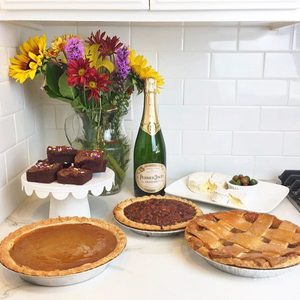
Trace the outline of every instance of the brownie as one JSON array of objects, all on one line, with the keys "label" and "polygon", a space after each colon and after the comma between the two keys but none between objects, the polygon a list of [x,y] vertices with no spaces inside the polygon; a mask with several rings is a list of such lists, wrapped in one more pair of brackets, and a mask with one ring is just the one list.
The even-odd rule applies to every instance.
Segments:
[{"label": "brownie", "polygon": [[26,171],[27,182],[28,181],[32,182],[45,183],[50,183],[56,180],[57,176],[57,172],[63,168],[61,163],[51,163],[46,160],[40,160],[38,161],[37,161],[35,165],[34,165]]},{"label": "brownie", "polygon": [[49,162],[52,163],[56,162],[57,163],[61,163],[65,166],[63,167],[68,167],[74,162],[74,158],[77,152],[78,151],[70,146],[48,146],[47,149],[47,157]]},{"label": "brownie", "polygon": [[74,160],[75,166],[76,167],[78,167],[90,170],[95,173],[100,172],[105,172],[106,168],[107,160],[104,159],[104,152],[99,150],[80,150],[76,155]]},{"label": "brownie", "polygon": [[84,169],[73,167],[68,167],[70,168],[61,169],[57,174],[57,181],[60,183],[65,184],[69,184],[82,185],[92,179],[92,171]]}]

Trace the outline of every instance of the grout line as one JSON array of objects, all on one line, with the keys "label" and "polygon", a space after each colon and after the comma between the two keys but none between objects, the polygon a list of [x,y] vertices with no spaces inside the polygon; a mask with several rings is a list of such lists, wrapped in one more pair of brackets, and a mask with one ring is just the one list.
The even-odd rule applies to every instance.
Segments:
[{"label": "grout line", "polygon": [[240,49],[240,26],[241,28],[240,23],[239,21],[237,28],[237,40],[236,51],[239,52],[240,52],[239,47]]},{"label": "grout line", "polygon": [[263,53],[262,69],[262,78],[265,78],[265,72],[266,58],[266,52]]},{"label": "grout line", "polygon": [[296,31],[295,29],[295,25],[293,25],[290,33],[290,51],[294,51],[293,50],[295,47],[295,35]]}]

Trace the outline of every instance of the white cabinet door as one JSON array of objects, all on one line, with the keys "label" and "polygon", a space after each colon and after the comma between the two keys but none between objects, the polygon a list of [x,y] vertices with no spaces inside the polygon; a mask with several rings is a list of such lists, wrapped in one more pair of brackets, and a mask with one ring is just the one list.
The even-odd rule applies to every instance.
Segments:
[{"label": "white cabinet door", "polygon": [[2,0],[2,9],[9,10],[86,10],[84,11],[92,10],[90,11],[97,10],[149,10],[149,0]]},{"label": "white cabinet door", "polygon": [[150,9],[153,10],[242,10],[265,9],[269,10],[286,9],[295,9],[300,8],[300,0],[150,0]]}]

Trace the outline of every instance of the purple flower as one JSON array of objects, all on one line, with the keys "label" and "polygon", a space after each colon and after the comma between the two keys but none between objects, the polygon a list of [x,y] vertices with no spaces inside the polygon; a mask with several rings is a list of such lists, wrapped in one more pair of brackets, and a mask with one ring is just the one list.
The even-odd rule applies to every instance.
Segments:
[{"label": "purple flower", "polygon": [[84,58],[84,46],[81,40],[77,37],[73,37],[68,39],[64,49],[66,56],[68,61],[73,60],[79,60],[80,58]]},{"label": "purple flower", "polygon": [[124,47],[117,49],[116,54],[117,54],[116,59],[117,73],[118,77],[122,80],[125,80],[130,70],[129,61],[129,57],[128,59],[129,53],[128,49],[127,47]]}]

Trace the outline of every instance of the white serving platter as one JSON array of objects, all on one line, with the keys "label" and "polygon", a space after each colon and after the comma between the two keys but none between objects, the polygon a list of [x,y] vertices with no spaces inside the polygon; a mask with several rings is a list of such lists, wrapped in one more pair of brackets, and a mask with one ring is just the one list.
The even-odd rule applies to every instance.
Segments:
[{"label": "white serving platter", "polygon": [[167,237],[179,234],[179,233],[183,233],[185,229],[181,229],[166,231],[158,231],[144,230],[135,228],[125,225],[121,223],[117,220],[115,218],[115,220],[119,225],[125,229],[131,230],[132,231],[138,234],[143,235],[149,237]]},{"label": "white serving platter", "polygon": [[225,207],[235,209],[243,209],[262,213],[266,213],[271,211],[288,195],[289,191],[287,187],[277,184],[261,181],[259,181],[259,185],[254,193],[248,193],[243,200],[243,205],[241,206],[228,202],[216,202],[212,200],[207,194],[203,193],[195,193],[189,190],[187,186],[187,182],[188,176],[185,176],[166,187],[165,191],[167,194],[176,196],[213,205]]}]

